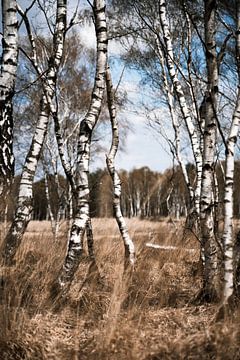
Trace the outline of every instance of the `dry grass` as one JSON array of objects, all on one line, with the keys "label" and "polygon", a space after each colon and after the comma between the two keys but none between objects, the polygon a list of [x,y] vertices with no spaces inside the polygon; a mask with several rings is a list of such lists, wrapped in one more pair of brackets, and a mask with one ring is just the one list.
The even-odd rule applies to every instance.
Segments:
[{"label": "dry grass", "polygon": [[[201,285],[198,264],[198,243],[190,234],[182,240],[182,223],[174,224],[165,221],[159,222],[142,221],[135,219],[129,221],[128,225],[137,249],[137,264],[133,274],[123,277],[123,247],[114,219],[96,219],[93,224],[96,242],[97,261],[102,277],[101,281],[93,276],[85,282],[89,264],[87,256],[84,257],[66,302],[56,311],[48,300],[50,286],[58,271],[64,258],[66,243],[66,227],[62,225],[58,242],[54,243],[49,222],[31,222],[17,257],[15,268],[1,268],[0,315],[0,360],[37,359],[76,360],[117,359],[121,360],[209,359],[240,360],[240,332],[238,314],[235,319],[216,324],[213,321],[217,309],[214,305],[196,306],[190,302]],[[178,246],[176,250],[158,250],[145,247],[145,243],[150,241],[155,243]],[[189,253],[188,248],[197,249]]]}]

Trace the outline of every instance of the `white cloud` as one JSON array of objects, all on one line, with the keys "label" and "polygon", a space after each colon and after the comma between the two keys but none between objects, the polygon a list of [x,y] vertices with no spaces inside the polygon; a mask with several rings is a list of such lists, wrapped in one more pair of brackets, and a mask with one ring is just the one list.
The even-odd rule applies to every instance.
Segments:
[{"label": "white cloud", "polygon": [[[157,139],[152,132],[146,125],[146,122],[143,116],[139,116],[132,114],[128,114],[130,123],[132,127],[132,131],[129,132],[125,141],[125,152],[118,152],[115,163],[117,169],[123,169],[130,170],[134,168],[138,168],[146,166],[155,171],[162,171],[167,168],[171,166],[171,158],[168,154],[164,149],[164,145],[161,144],[161,138]],[[92,166],[93,169],[100,167],[102,168],[106,166],[105,161],[105,154],[102,154],[102,156],[98,158]],[[124,141],[121,138],[121,131],[120,133],[120,143]],[[112,140],[108,139],[109,143]]]},{"label": "white cloud", "polygon": [[147,166],[151,169],[157,171],[162,171],[171,165],[171,158],[156,139],[151,132],[146,126],[145,122],[144,122],[137,117],[134,122],[134,128],[133,133],[129,135],[126,141],[126,153],[119,153],[116,160],[116,167],[129,170],[140,167]]},{"label": "white cloud", "polygon": [[96,38],[95,34],[94,25],[92,24],[87,24],[80,28],[79,33],[79,34],[84,45],[89,49],[95,48],[96,42]]}]

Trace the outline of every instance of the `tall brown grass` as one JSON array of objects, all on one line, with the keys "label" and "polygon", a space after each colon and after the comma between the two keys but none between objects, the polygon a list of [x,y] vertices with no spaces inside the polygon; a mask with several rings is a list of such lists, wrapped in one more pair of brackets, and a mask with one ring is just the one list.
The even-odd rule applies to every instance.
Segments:
[{"label": "tall brown grass", "polygon": [[[83,257],[80,266],[65,302],[56,307],[49,300],[49,290],[62,264],[66,250],[66,225],[62,225],[58,241],[54,242],[50,224],[46,222],[34,222],[30,223],[17,257],[15,266],[11,268],[1,267],[0,310],[0,360],[37,359],[75,360],[120,359],[124,360],[141,359],[147,360],[168,359],[240,359],[240,340],[239,317],[215,324],[213,320],[216,312],[216,305],[193,305],[192,300],[201,285],[201,276],[198,264],[199,255],[198,242],[191,234],[186,234],[183,240],[182,223],[141,221],[137,219],[129,220],[128,225],[137,249],[137,262],[133,274],[123,274],[123,245],[114,219],[95,219],[93,223],[95,238],[95,250],[101,279],[97,273],[89,275],[88,271],[90,264],[86,253]],[[177,246],[176,250],[158,250],[145,247],[146,242]]]}]

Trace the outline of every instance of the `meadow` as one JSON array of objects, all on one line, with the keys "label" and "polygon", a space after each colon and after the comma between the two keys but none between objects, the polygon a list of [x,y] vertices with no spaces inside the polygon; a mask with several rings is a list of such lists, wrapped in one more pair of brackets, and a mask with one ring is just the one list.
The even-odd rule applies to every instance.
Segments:
[{"label": "meadow", "polygon": [[[240,359],[240,314],[236,313],[233,318],[218,322],[214,320],[219,304],[200,304],[195,301],[197,293],[201,287],[201,268],[199,264],[199,243],[192,233],[183,233],[183,220],[175,223],[165,220],[155,222],[136,219],[128,220],[129,231],[136,245],[137,262],[133,273],[123,275],[123,244],[116,223],[114,219],[93,219],[96,258],[99,272],[89,272],[90,264],[86,251],[83,257],[78,271],[67,297],[59,303],[51,302],[50,288],[63,262],[66,250],[67,229],[65,222],[61,226],[58,240],[54,241],[49,222],[30,222],[13,268],[1,266],[0,317],[0,360],[44,359],[51,360],[89,360],[114,359],[118,360],[218,359],[235,360]],[[156,249],[145,246],[148,242],[161,245],[172,246],[177,248]],[[4,229],[0,232],[3,239]]]}]

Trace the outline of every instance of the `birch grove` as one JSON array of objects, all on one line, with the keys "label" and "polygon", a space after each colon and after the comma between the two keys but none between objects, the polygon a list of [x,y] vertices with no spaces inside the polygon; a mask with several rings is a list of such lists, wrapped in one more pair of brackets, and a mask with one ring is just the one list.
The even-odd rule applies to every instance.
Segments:
[{"label": "birch grove", "polygon": [[[0,74],[0,217],[5,219],[6,236],[0,245],[3,264],[10,266],[18,262],[17,252],[29,223],[35,215],[33,185],[41,194],[40,186],[44,184],[44,218],[51,218],[54,245],[65,239],[66,252],[55,278],[52,290],[56,288],[60,295],[66,294],[74,280],[85,251],[84,241],[86,237],[89,268],[101,275],[95,248],[93,216],[115,217],[125,250],[124,269],[134,269],[137,257],[135,246],[124,216],[161,220],[165,216],[174,227],[184,216],[183,241],[193,235],[198,254],[201,271],[201,288],[195,296],[197,302],[218,302],[225,307],[234,299],[239,297],[240,258],[239,253],[239,230],[235,224],[234,216],[240,217],[239,185],[236,180],[240,173],[239,156],[240,94],[240,16],[239,1],[233,0],[227,5],[224,0],[199,0],[192,2],[181,0],[136,1],[112,0],[98,0],[77,6],[75,10],[68,9],[66,0],[50,1],[54,7],[49,7],[44,3],[33,1],[30,7],[24,9],[16,1],[2,1],[2,40]],[[134,119],[134,126],[138,127],[137,117],[141,118],[172,158],[172,167],[161,172],[152,171],[147,164],[138,169],[117,171],[117,154],[121,145],[125,146],[120,134],[126,130],[126,122],[120,120],[123,109],[125,118]],[[104,143],[106,155],[105,169],[90,170],[97,152],[98,141]],[[27,150],[19,145],[20,129],[31,136]],[[46,23],[41,30],[34,17],[38,10]],[[115,87],[116,79],[120,79],[116,89],[123,88],[119,105]],[[87,33],[91,26],[94,30],[91,45]],[[133,97],[132,75],[138,83]],[[159,149],[158,158],[160,167],[163,157]],[[75,12],[69,21],[66,20],[71,12]],[[15,156],[18,166],[13,165]],[[54,178],[55,188],[50,184]],[[156,249],[162,244],[153,244]],[[64,221],[60,228],[61,216]],[[7,220],[12,222],[8,228]],[[149,230],[149,239],[153,237]]]},{"label": "birch grove", "polygon": [[[238,130],[238,98],[236,103],[231,130],[228,135],[228,141],[225,140],[224,128],[220,122],[222,115],[219,111],[219,80],[219,73],[224,71],[226,52],[233,33],[231,28],[222,18],[219,23],[225,3],[214,1],[205,1],[199,2],[199,6],[205,11],[198,25],[193,15],[196,8],[185,2],[178,3],[178,13],[182,14],[185,23],[186,43],[180,41],[181,50],[174,48],[173,41],[178,44],[173,36],[177,38],[175,26],[175,10],[164,1],[160,1],[156,4],[149,5],[142,1],[137,4],[126,4],[122,5],[117,1],[113,1],[114,5],[118,5],[120,12],[127,6],[131,16],[139,17],[139,22],[132,22],[129,26],[129,34],[132,30],[135,43],[129,51],[129,62],[135,64],[142,70],[146,72],[146,76],[153,79],[153,88],[158,84],[157,71],[154,62],[149,60],[150,55],[160,63],[162,80],[160,89],[165,94],[175,136],[173,141],[164,131],[164,126],[158,118],[154,117],[155,124],[159,126],[161,133],[168,143],[182,169],[186,184],[189,184],[181,159],[178,120],[180,110],[186,125],[195,160],[196,176],[194,198],[194,208],[200,216],[200,230],[198,234],[201,244],[201,248],[203,268],[203,288],[198,298],[205,301],[219,300],[222,296],[226,300],[233,290],[233,269],[234,259],[233,250],[234,234],[231,229],[233,208],[232,197],[233,185],[234,147]],[[217,155],[219,136],[226,147],[226,162],[225,187],[224,213],[225,213],[223,244],[221,244],[219,233],[218,186],[216,179]],[[205,58],[206,80],[201,76],[196,67],[193,50],[198,40],[202,51],[201,60]],[[144,59],[141,53],[142,44],[138,47],[138,36],[148,50]],[[224,257],[225,268],[224,285],[221,281],[222,261]],[[219,41],[218,29],[224,25],[224,34]],[[197,84],[199,84],[202,93],[201,98],[197,97]],[[217,19],[217,5],[219,5],[219,11]],[[176,108],[176,97],[179,102]],[[171,19],[168,11],[172,14],[173,18]],[[155,44],[152,40],[151,35],[155,40]],[[237,2],[232,6],[238,6]],[[182,62],[186,59],[186,65]],[[177,56],[181,57],[180,62]]]}]

